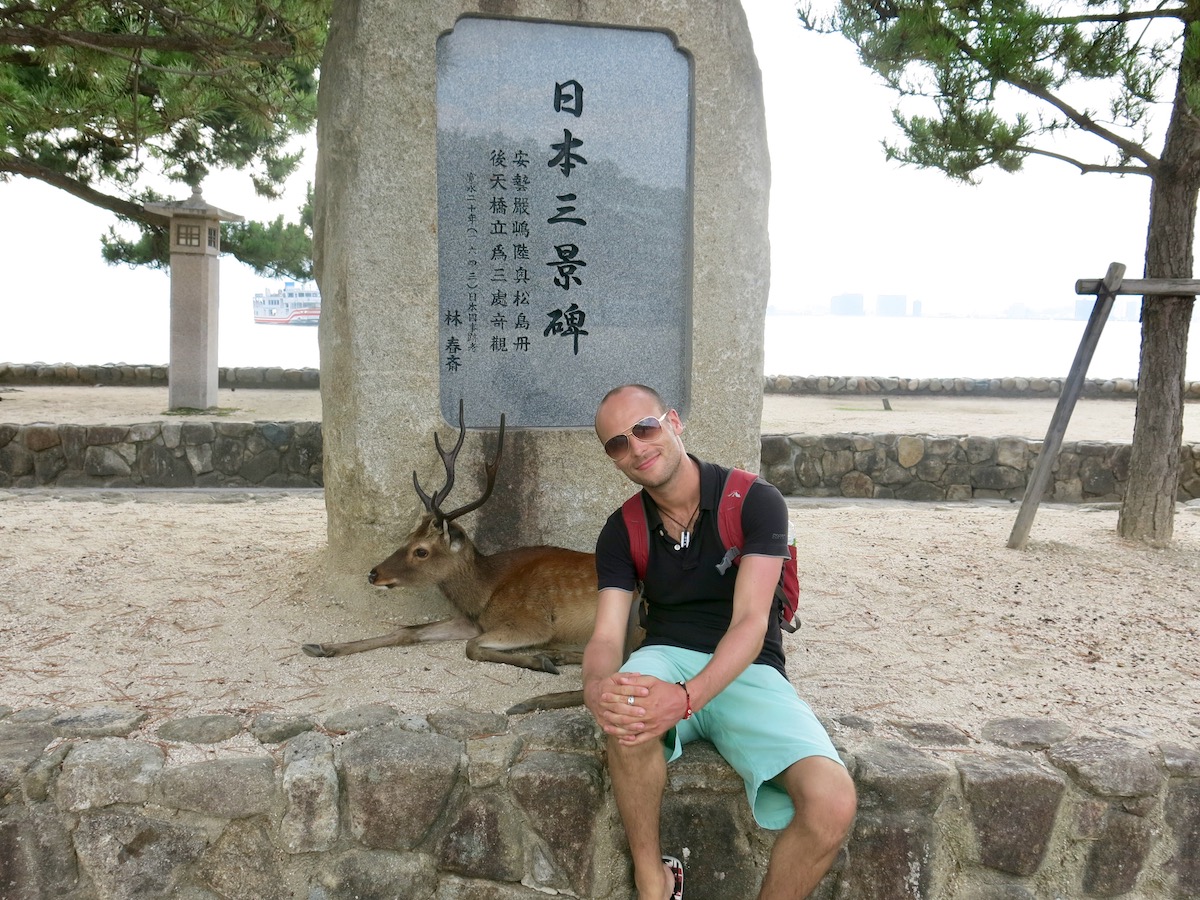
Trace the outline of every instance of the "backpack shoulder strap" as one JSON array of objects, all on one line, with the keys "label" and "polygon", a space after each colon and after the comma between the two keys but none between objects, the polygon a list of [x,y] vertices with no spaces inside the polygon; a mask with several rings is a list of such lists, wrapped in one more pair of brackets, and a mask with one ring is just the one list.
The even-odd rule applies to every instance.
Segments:
[{"label": "backpack shoulder strap", "polygon": [[742,524],[742,506],[747,492],[758,476],[745,470],[734,468],[729,471],[724,484],[718,506],[717,519],[718,529],[721,540],[726,549],[725,557],[717,568],[722,574],[739,558],[744,538]]},{"label": "backpack shoulder strap", "polygon": [[638,582],[644,581],[648,564],[649,548],[649,533],[642,493],[638,492],[626,500],[622,507],[622,515],[629,537],[631,553]]}]

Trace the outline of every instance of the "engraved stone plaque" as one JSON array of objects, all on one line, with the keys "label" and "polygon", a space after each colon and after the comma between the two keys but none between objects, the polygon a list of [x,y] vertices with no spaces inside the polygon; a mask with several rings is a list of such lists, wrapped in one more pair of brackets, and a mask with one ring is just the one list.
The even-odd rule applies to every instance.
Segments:
[{"label": "engraved stone plaque", "polygon": [[649,383],[678,405],[686,406],[691,359],[692,147],[690,61],[667,34],[657,31],[464,17],[437,44],[437,146],[440,406],[446,421],[457,422],[459,398],[464,398],[468,426],[493,427],[503,412],[512,426],[590,427],[597,401],[612,386],[631,381]]}]

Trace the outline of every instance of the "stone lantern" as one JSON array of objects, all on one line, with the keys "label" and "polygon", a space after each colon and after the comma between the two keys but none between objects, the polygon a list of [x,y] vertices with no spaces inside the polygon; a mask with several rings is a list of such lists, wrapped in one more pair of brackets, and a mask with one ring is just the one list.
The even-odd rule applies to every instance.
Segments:
[{"label": "stone lantern", "polygon": [[169,217],[171,302],[170,313],[169,401],[170,409],[192,408],[205,409],[217,406],[220,221],[244,221],[243,217],[209,205],[202,196],[199,186],[195,186],[188,200],[144,204],[145,210]]}]

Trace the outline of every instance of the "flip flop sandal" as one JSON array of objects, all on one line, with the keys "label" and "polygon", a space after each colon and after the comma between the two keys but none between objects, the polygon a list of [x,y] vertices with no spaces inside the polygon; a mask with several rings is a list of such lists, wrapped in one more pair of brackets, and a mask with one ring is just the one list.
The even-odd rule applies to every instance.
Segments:
[{"label": "flip flop sandal", "polygon": [[668,866],[672,873],[674,878],[673,892],[670,896],[670,900],[682,900],[683,896],[684,870],[683,864],[676,858],[672,856],[662,856],[663,863]]}]

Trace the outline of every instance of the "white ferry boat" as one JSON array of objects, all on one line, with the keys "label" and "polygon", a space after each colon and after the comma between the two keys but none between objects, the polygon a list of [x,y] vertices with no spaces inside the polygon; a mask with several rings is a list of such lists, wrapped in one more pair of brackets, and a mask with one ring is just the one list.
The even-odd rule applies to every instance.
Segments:
[{"label": "white ferry boat", "polygon": [[320,316],[321,298],[318,290],[314,284],[298,284],[294,282],[285,282],[282,289],[275,291],[269,289],[255,294],[253,304],[254,321],[259,324],[318,325]]}]

